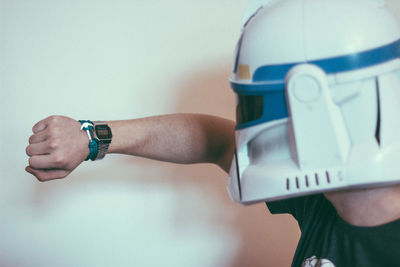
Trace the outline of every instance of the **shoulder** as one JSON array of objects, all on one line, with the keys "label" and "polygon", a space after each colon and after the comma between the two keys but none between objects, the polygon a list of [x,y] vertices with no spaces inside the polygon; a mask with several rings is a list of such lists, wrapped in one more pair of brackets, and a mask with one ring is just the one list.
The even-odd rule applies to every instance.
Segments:
[{"label": "shoulder", "polygon": [[334,208],[331,204],[325,197],[323,194],[314,194],[316,195],[311,195],[271,202],[266,203],[269,210],[272,214],[290,214],[302,225],[306,218],[313,218],[315,215],[320,216],[324,214],[332,212],[336,212]]}]

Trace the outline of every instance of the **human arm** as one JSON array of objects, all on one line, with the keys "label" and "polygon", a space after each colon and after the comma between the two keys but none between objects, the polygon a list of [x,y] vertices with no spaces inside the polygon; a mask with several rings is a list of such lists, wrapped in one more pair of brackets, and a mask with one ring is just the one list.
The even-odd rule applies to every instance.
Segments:
[{"label": "human arm", "polygon": [[[195,163],[214,163],[228,172],[234,149],[234,122],[214,116],[198,114],[173,114],[139,119],[107,122],[112,130],[113,139],[107,153],[118,153],[144,157],[159,160],[184,164]],[[88,138],[85,132],[80,130],[80,123],[70,118],[58,116],[52,116],[37,123],[33,128],[34,133],[30,138],[26,151],[29,157],[29,166],[25,169],[34,175],[41,181],[45,181],[65,177],[75,169],[89,155]]]}]

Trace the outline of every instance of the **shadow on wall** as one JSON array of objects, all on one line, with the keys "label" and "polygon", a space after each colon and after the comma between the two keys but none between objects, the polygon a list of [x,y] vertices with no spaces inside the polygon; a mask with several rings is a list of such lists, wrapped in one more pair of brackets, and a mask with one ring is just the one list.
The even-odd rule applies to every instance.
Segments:
[{"label": "shadow on wall", "polygon": [[[230,213],[235,213],[234,220],[228,222],[239,234],[241,243],[239,251],[232,267],[250,266],[254,267],[269,266],[290,266],[299,237],[299,230],[296,222],[288,215],[271,215],[264,203],[244,207],[231,201],[226,190],[227,175],[222,171],[218,172],[214,169],[198,167],[194,170],[190,168],[180,169],[180,177],[192,177],[188,180],[204,189],[212,188],[216,191],[217,199],[223,202],[225,206],[231,209]],[[176,112],[195,112],[211,114],[234,120],[236,104],[234,94],[229,85],[229,77],[231,73],[231,68],[229,64],[211,64],[216,67],[199,72],[190,73],[181,83],[180,97],[176,103]],[[220,216],[224,217],[224,211],[220,211]]]},{"label": "shadow on wall", "polygon": [[[78,174],[74,173],[66,180],[55,186],[51,183],[35,183],[34,204],[38,211],[45,212],[51,203],[54,196],[66,198],[79,188],[95,187],[99,184],[115,185],[117,183],[127,186],[144,188],[162,185],[167,185],[177,192],[176,207],[176,212],[173,216],[178,227],[197,213],[196,209],[185,202],[185,194],[181,192],[187,188],[197,188],[201,195],[212,201],[218,201],[215,206],[225,209],[214,213],[211,220],[229,229],[233,229],[240,239],[240,248],[231,267],[237,267],[286,266],[290,265],[299,235],[296,223],[287,215],[272,216],[263,203],[247,207],[243,207],[231,201],[226,190],[226,182],[227,174],[215,166],[204,164],[186,166],[164,163],[155,163],[150,160],[132,157],[125,157],[115,160],[110,157],[109,161],[97,162],[86,169],[80,169]],[[235,107],[234,95],[229,87],[228,78],[230,74],[230,68],[220,63],[219,67],[198,72],[190,72],[183,80],[179,82],[180,98],[176,100],[172,112],[194,112],[211,114],[233,119]],[[117,170],[111,179],[100,172],[109,164],[121,164],[128,172],[136,166],[140,166],[139,170],[134,170],[128,174],[119,174]],[[74,179],[75,174],[87,178],[81,179]],[[164,171],[169,172],[160,176]],[[119,168],[114,165],[116,170]]]}]

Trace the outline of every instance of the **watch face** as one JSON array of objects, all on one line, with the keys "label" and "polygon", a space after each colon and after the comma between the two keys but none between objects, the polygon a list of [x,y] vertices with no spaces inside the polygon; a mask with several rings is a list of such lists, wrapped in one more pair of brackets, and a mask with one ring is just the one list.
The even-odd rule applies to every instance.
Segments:
[{"label": "watch face", "polygon": [[100,139],[111,139],[112,137],[111,129],[110,129],[108,125],[96,125],[95,129],[97,137]]}]

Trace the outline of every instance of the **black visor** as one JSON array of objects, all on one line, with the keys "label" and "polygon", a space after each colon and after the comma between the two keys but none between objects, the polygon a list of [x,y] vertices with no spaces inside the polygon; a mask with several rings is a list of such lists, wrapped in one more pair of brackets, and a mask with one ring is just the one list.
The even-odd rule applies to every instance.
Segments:
[{"label": "black visor", "polygon": [[237,123],[238,125],[243,124],[260,119],[261,118],[263,114],[264,104],[264,98],[263,96],[251,95],[238,95],[238,103],[236,113],[236,117]]}]

